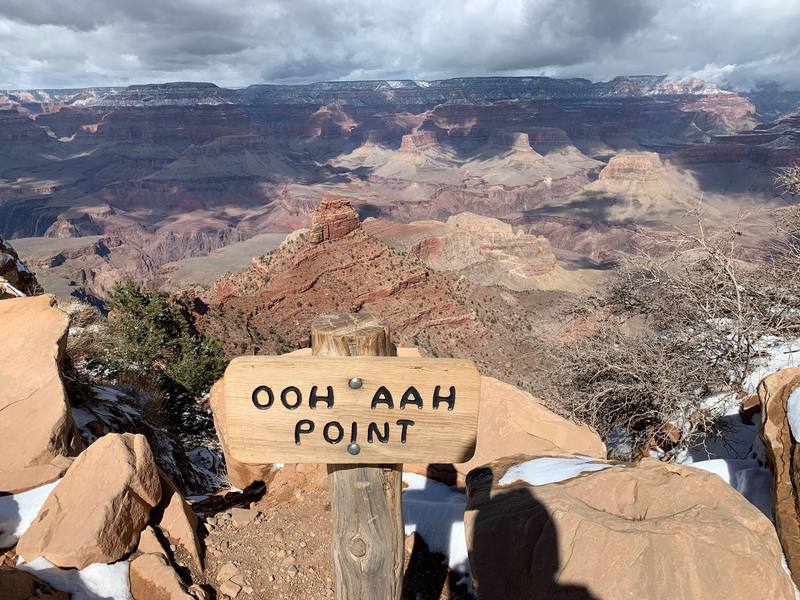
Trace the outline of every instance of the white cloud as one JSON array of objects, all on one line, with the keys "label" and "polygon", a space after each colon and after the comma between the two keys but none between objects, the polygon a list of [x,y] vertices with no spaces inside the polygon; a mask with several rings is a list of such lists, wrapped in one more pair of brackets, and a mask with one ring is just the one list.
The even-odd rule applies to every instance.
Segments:
[{"label": "white cloud", "polygon": [[607,79],[619,74],[665,74],[703,77],[734,87],[748,87],[761,80],[772,80],[800,89],[800,64],[796,39],[800,24],[800,3],[771,0],[603,0],[408,0],[402,1],[350,0],[306,0],[249,2],[245,0],[62,0],[56,4],[47,0],[0,0],[0,87],[60,87],[203,79],[232,87],[267,81],[301,81],[366,78],[431,78],[466,75],[539,74]]}]

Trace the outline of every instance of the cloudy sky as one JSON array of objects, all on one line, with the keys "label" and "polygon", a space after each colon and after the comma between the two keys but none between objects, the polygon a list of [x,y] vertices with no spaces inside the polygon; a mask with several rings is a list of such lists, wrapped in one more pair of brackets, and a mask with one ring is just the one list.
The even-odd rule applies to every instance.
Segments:
[{"label": "cloudy sky", "polygon": [[699,76],[741,90],[761,81],[775,81],[791,89],[800,89],[800,0],[215,0],[0,0],[0,88],[69,87],[172,81],[211,81],[231,87],[261,82],[300,82],[341,79],[407,78],[426,79],[465,75],[525,75],[578,76],[600,81],[624,74],[670,74],[676,77]]}]

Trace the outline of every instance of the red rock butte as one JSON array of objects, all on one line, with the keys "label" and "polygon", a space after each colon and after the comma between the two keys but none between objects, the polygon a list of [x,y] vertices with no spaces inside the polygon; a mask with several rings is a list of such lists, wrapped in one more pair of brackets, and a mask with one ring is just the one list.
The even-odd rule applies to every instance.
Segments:
[{"label": "red rock butte", "polygon": [[409,134],[403,135],[401,139],[400,152],[411,153],[415,153],[430,148],[435,147],[438,143],[438,138],[435,131],[424,130]]},{"label": "red rock butte", "polygon": [[319,207],[312,215],[311,222],[310,243],[314,244],[341,239],[360,227],[357,211],[351,206],[349,198],[339,197],[329,197],[323,199]]}]

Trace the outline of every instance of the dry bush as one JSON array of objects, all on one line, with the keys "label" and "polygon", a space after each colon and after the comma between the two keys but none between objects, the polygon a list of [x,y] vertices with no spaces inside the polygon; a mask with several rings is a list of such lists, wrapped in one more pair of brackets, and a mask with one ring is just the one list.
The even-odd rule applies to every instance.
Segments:
[{"label": "dry bush", "polygon": [[[545,397],[556,398],[561,412],[575,420],[590,424],[605,440],[616,431],[623,431],[633,447],[640,446],[663,431],[662,425],[672,422],[682,431],[681,440],[684,446],[699,435],[704,435],[713,429],[714,413],[701,409],[702,400],[718,383],[716,371],[692,344],[664,335],[654,335],[648,331],[633,331],[617,317],[601,316],[590,334],[570,344],[554,349],[555,360],[546,380],[558,385],[544,392]],[[657,440],[664,451],[674,452],[677,446],[667,440]]]},{"label": "dry bush", "polygon": [[800,196],[800,164],[796,164],[791,166],[779,168],[776,173],[775,182],[776,186],[783,192],[787,193],[794,196]]},{"label": "dry bush", "polygon": [[594,427],[604,438],[617,429],[625,429],[635,445],[648,442],[657,431],[678,429],[680,441],[664,449],[667,459],[709,433],[716,417],[704,402],[709,395],[728,390],[737,392],[759,354],[760,341],[770,338],[800,335],[800,280],[787,267],[788,244],[776,249],[768,260],[756,264],[742,261],[737,224],[711,232],[706,229],[699,208],[696,227],[661,238],[640,240],[638,254],[626,257],[621,263],[616,282],[598,302],[600,311],[595,331],[567,347],[556,350],[549,378],[559,385],[543,393],[554,394],[563,412]]},{"label": "dry bush", "polygon": [[80,364],[91,360],[99,354],[102,348],[109,343],[110,336],[106,324],[106,319],[96,308],[78,300],[60,301],[59,306],[69,317],[69,334],[67,340],[67,355],[73,363]]}]

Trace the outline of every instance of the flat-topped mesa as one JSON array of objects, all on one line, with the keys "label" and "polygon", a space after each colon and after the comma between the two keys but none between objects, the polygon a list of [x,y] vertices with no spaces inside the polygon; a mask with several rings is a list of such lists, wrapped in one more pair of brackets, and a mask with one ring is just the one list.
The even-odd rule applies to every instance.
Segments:
[{"label": "flat-topped mesa", "polygon": [[512,226],[509,224],[494,218],[475,214],[470,212],[463,212],[458,214],[450,216],[447,221],[447,224],[468,232],[483,236],[491,236],[509,238],[513,238],[515,235]]},{"label": "flat-topped mesa", "polygon": [[312,215],[309,242],[313,244],[341,239],[353,231],[360,228],[360,224],[356,210],[352,207],[348,198],[340,197],[328,197],[323,199],[319,207]]},{"label": "flat-topped mesa", "polygon": [[655,179],[664,168],[660,156],[654,152],[635,152],[622,154],[612,157],[606,166],[600,171],[599,180],[618,180],[647,181]]},{"label": "flat-topped mesa", "polygon": [[401,141],[400,152],[411,153],[416,153],[429,148],[435,147],[438,143],[437,135],[435,131],[427,130],[423,130],[410,134],[402,135]]}]

